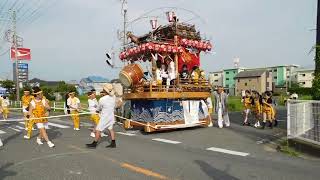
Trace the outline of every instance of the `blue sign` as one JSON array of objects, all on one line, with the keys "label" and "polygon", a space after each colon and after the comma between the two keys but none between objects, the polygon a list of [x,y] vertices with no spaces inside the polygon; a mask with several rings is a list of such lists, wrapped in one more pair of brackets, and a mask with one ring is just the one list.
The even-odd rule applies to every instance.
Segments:
[{"label": "blue sign", "polygon": [[18,69],[28,69],[28,64],[26,63],[18,63]]}]

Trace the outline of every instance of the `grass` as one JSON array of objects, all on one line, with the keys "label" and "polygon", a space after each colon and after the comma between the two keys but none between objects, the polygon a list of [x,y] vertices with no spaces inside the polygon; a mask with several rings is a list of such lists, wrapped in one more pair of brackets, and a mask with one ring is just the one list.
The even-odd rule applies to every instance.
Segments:
[{"label": "grass", "polygon": [[278,145],[277,150],[281,152],[290,155],[288,156],[299,157],[300,155],[299,151],[298,153],[294,148],[289,147],[289,145],[288,140],[282,140],[281,142],[280,140],[279,147]]},{"label": "grass", "polygon": [[233,112],[242,111],[243,109],[243,105],[241,101],[241,97],[237,96],[229,96],[228,99],[228,108],[229,112]]}]

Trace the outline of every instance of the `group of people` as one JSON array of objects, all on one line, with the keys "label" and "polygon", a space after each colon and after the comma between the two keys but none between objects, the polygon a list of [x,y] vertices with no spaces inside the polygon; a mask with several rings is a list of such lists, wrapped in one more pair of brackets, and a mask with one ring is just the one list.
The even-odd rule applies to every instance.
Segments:
[{"label": "group of people", "polygon": [[259,92],[255,91],[246,90],[243,96],[241,101],[243,104],[243,109],[244,107],[243,114],[244,118],[243,123],[244,126],[250,126],[249,117],[251,113],[253,115],[254,123],[254,127],[264,129],[267,124],[267,122],[270,128],[276,127],[278,123],[276,119],[276,113],[272,97],[272,92],[268,91],[265,92],[261,94]]},{"label": "group of people", "polygon": [[[96,148],[100,139],[101,139],[101,134],[104,130],[108,129],[110,134],[111,139],[111,143],[106,147],[111,148],[116,148],[115,134],[113,130],[113,126],[115,122],[114,112],[116,105],[116,99],[114,90],[112,84],[107,83],[103,86],[103,90],[100,92],[101,96],[99,102],[96,98],[96,93],[94,89],[88,93],[88,108],[91,119],[94,123],[94,127],[90,135],[95,139],[92,143],[85,145],[89,148]],[[42,145],[44,139],[48,146],[52,149],[55,145],[49,138],[46,130],[48,129],[48,121],[49,113],[51,110],[48,99],[44,96],[42,90],[38,87],[33,87],[32,92],[28,89],[24,89],[24,93],[21,99],[22,103],[22,110],[24,118],[25,129],[27,133],[24,136],[25,139],[31,139],[33,129],[35,124],[39,130],[39,134],[36,140],[37,144]],[[80,129],[80,121],[79,114],[82,110],[79,99],[75,96],[75,92],[72,91],[68,93],[67,105],[68,111],[73,121],[74,125],[74,130],[79,131]],[[9,102],[5,96],[0,99],[0,109],[2,114],[6,114],[5,120],[7,117]],[[3,146],[1,139],[0,140],[0,146]]]},{"label": "group of people", "polygon": [[[156,63],[156,68],[155,72],[156,76],[155,77],[155,81],[158,86],[165,85],[163,86],[174,85],[175,81],[177,77],[175,69],[175,64],[173,60],[170,60],[163,63],[159,60]],[[189,80],[193,80],[191,82],[194,84],[199,84],[199,81],[205,80],[205,75],[204,71],[199,68],[198,66],[194,66],[190,72],[188,69],[188,65],[184,64],[180,73],[179,72],[179,77],[183,82],[181,83],[189,83]]]}]

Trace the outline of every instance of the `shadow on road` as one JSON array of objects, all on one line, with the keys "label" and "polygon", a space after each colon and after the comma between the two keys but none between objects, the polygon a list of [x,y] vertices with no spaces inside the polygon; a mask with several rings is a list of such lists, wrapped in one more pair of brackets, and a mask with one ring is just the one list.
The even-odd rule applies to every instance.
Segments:
[{"label": "shadow on road", "polygon": [[0,167],[0,180],[4,179],[5,178],[10,176],[14,176],[17,175],[17,172],[6,170],[7,169],[15,163],[8,163]]},{"label": "shadow on road", "polygon": [[195,160],[194,162],[198,165],[199,165],[202,171],[207,174],[207,176],[214,180],[237,180],[239,179],[232,176],[227,173],[228,169],[228,168],[224,171],[219,170],[213,167],[209,164],[206,162],[199,160]]},{"label": "shadow on road", "polygon": [[3,138],[3,143],[4,145],[8,143],[10,141],[17,138],[18,137],[22,134],[22,132],[18,132],[20,133],[17,133],[8,137],[4,139]]},{"label": "shadow on road", "polygon": [[62,134],[59,130],[58,132],[58,129],[52,129],[54,128],[51,129],[47,131],[49,139],[53,140],[59,138],[61,135],[62,137]]}]

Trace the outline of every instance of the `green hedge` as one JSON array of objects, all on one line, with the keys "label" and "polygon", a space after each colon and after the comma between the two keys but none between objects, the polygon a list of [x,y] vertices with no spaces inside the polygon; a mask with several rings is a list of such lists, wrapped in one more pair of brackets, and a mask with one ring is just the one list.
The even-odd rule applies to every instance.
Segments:
[{"label": "green hedge", "polygon": [[297,93],[299,95],[311,95],[312,93],[312,88],[305,88],[301,87],[297,87],[295,88],[290,88],[287,90],[291,93]]}]

